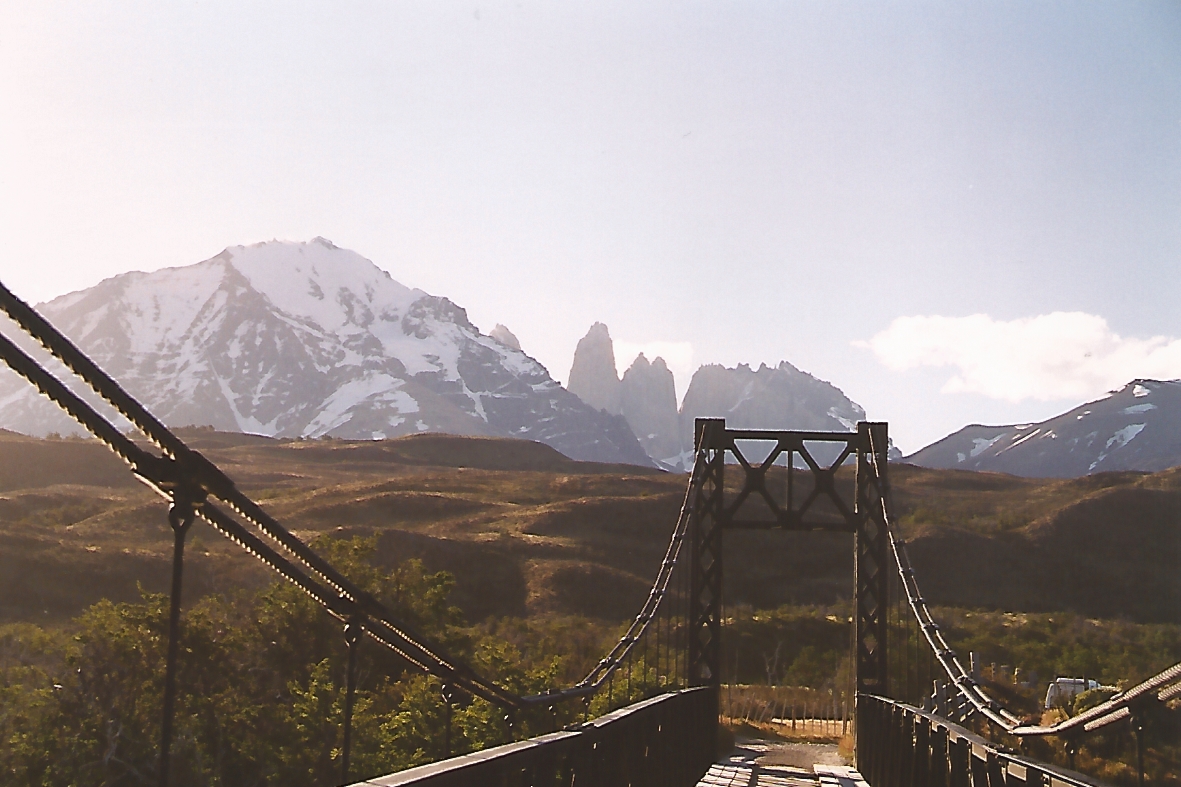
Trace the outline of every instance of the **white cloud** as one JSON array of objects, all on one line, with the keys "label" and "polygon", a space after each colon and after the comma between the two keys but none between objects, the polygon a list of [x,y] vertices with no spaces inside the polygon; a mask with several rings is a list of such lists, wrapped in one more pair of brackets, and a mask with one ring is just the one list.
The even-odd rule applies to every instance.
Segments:
[{"label": "white cloud", "polygon": [[868,341],[855,342],[856,346],[872,349],[878,360],[893,370],[901,371],[923,366],[956,368],[941,390],[947,393],[969,392],[1014,402],[1026,399],[1048,400],[1089,398],[1117,388],[1137,377],[1168,379],[1181,378],[1181,339],[1159,336],[1146,339],[1124,338],[1113,332],[1103,317],[1079,312],[1058,312],[1002,322],[983,314],[961,317],[925,316],[900,317]]},{"label": "white cloud", "polygon": [[678,397],[686,390],[692,375],[696,370],[693,347],[690,342],[658,341],[636,342],[615,339],[613,343],[618,371],[621,377],[641,351],[650,362],[661,356],[673,374]]}]

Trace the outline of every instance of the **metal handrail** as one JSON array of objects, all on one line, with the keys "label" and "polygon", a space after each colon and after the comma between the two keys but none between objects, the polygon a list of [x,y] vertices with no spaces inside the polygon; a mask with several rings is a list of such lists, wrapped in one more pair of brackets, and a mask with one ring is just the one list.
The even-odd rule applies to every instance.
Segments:
[{"label": "metal handrail", "polygon": [[[1028,758],[935,714],[889,698],[862,693],[857,697],[859,718],[865,720],[858,725],[859,745],[870,749],[859,754],[859,764],[863,755],[867,763],[860,769],[871,784],[904,784],[917,763],[927,765],[941,758],[945,773],[952,774],[958,769],[975,772],[982,770],[989,772],[988,784],[993,784],[993,773],[1000,777],[997,783],[1030,785],[1046,783],[1051,777],[1053,782],[1071,787],[1107,787],[1103,783],[1079,773]],[[903,749],[886,756],[881,746],[883,740]],[[951,756],[952,745],[968,755],[967,761]],[[948,779],[947,784],[967,784],[966,772],[963,781]],[[919,723],[925,725],[924,734],[913,734]],[[931,745],[937,736],[943,739],[942,745]],[[1020,774],[1013,773],[1013,769],[1020,769]]]}]

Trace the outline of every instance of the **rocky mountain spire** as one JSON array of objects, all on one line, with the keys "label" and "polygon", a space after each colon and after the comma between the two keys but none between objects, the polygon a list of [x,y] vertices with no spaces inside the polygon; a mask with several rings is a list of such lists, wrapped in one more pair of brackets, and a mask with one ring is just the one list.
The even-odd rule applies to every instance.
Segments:
[{"label": "rocky mountain spire", "polygon": [[[701,366],[694,375],[683,399],[680,417],[680,434],[682,447],[688,453],[692,447],[694,422],[697,417],[725,417],[730,428],[783,429],[827,431],[854,431],[858,421],[865,419],[865,411],[835,386],[782,361],[774,367],[763,364],[755,371],[747,363],[730,368],[715,364]],[[813,455],[820,461],[830,461],[836,457],[835,450],[817,449]],[[691,461],[690,454],[685,453],[686,463]]]},{"label": "rocky mountain spire", "polygon": [[595,322],[577,346],[566,388],[592,407],[613,414],[621,414],[620,393],[620,382],[616,368],[612,341],[605,323]]},{"label": "rocky mountain spire", "polygon": [[657,357],[651,364],[641,352],[623,376],[620,387],[621,411],[635,435],[650,457],[673,465],[680,461],[681,446],[678,431],[678,412],[673,373],[668,368],[663,358]]}]

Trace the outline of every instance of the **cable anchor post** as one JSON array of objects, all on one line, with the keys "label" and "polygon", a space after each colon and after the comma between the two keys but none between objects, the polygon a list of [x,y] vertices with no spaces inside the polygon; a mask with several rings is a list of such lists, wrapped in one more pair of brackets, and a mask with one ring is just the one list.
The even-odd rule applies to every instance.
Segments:
[{"label": "cable anchor post", "polygon": [[1068,760],[1068,768],[1073,771],[1075,768],[1075,758],[1079,749],[1079,741],[1077,737],[1071,736],[1066,739],[1064,743],[1065,752]]},{"label": "cable anchor post", "polygon": [[342,784],[349,784],[352,727],[352,718],[355,702],[357,663],[357,656],[359,645],[364,633],[364,626],[361,617],[355,616],[347,621],[344,628],[344,637],[347,649],[346,684],[342,749]]},{"label": "cable anchor post", "polygon": [[1144,752],[1144,715],[1142,711],[1133,710],[1129,719],[1130,724],[1135,738],[1137,759],[1138,787],[1144,787],[1145,781]]},{"label": "cable anchor post", "polygon": [[444,705],[444,743],[445,757],[449,759],[452,755],[452,732],[453,702],[456,696],[456,691],[451,685],[444,683],[441,687],[441,693]]},{"label": "cable anchor post", "polygon": [[515,710],[511,708],[506,708],[503,718],[505,723],[507,732],[508,742],[514,741],[514,728],[516,720],[516,715]]},{"label": "cable anchor post", "polygon": [[184,547],[187,535],[205,498],[204,492],[189,489],[177,488],[173,493],[168,515],[168,521],[174,536],[168,643],[163,704],[159,761],[159,787],[167,787],[170,776],[170,755],[176,699],[176,677],[180,635],[183,580]]}]

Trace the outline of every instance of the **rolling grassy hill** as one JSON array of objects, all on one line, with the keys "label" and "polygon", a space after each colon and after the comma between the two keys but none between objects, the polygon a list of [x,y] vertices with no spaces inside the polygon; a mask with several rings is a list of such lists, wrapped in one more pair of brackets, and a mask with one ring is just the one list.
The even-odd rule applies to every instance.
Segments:
[{"label": "rolling grassy hill", "polygon": [[[685,477],[631,466],[573,462],[545,445],[525,441],[426,434],[385,441],[285,440],[186,428],[180,436],[221,466],[248,493],[303,539],[323,533],[379,535],[379,558],[390,565],[417,556],[432,570],[447,569],[457,577],[453,599],[472,621],[494,616],[569,613],[619,621],[635,613],[654,574],[683,498]],[[1181,469],[1154,473],[1109,473],[1070,480],[1020,478],[998,474],[891,465],[895,510],[928,599],[941,605],[1033,612],[1068,610],[1092,617],[1121,617],[1144,622],[1181,622]],[[167,590],[171,541],[163,502],[135,480],[124,466],[93,440],[41,440],[0,433],[0,621],[50,622],[67,619],[98,599],[136,600],[139,589]],[[727,602],[769,609],[785,603],[828,604],[849,597],[852,587],[851,538],[845,534],[736,531],[726,536]],[[258,586],[271,578],[250,557],[200,524],[191,535],[186,570],[186,595]],[[843,470],[838,482],[850,492],[853,474]]]}]

